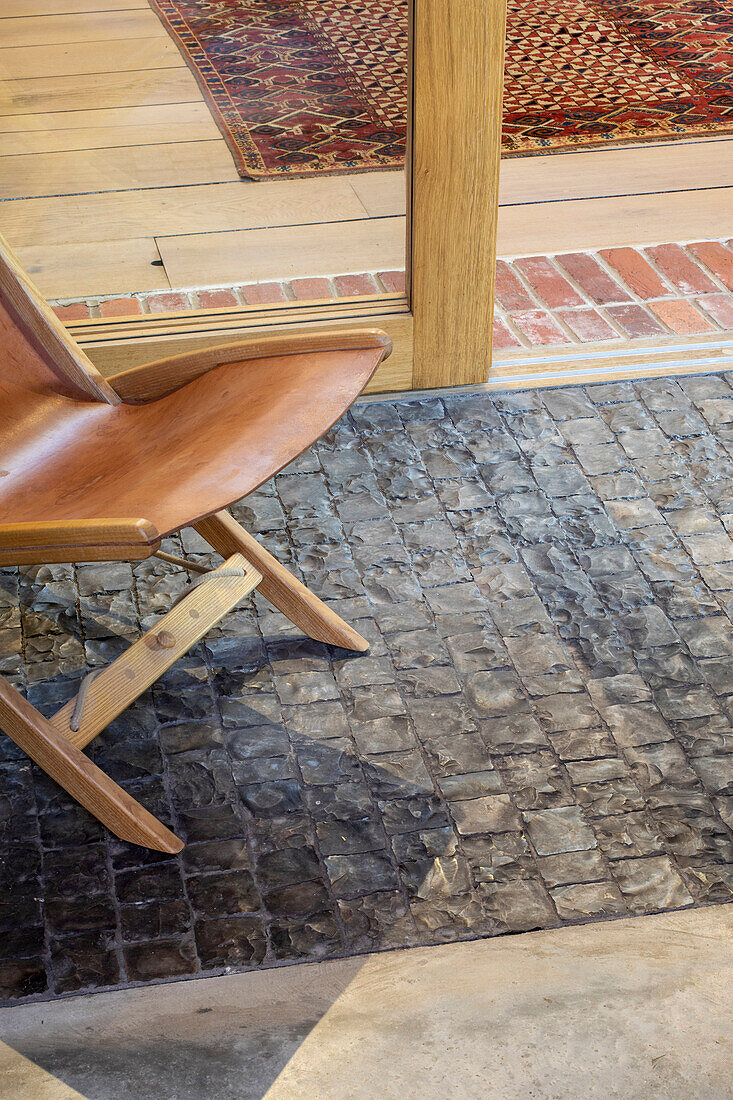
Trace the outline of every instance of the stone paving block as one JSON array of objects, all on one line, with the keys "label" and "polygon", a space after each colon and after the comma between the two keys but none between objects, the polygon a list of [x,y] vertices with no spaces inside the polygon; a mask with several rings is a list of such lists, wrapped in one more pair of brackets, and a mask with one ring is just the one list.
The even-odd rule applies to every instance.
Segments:
[{"label": "stone paving block", "polygon": [[[439,777],[437,781],[438,788],[442,794],[449,802],[467,800],[502,792],[504,787],[501,773],[495,770],[489,770]],[[719,793],[724,793],[723,788]]]},{"label": "stone paving block", "polygon": [[597,882],[597,883],[569,885],[551,889],[550,894],[560,917],[566,920],[579,920],[601,915],[616,916],[626,913],[626,906],[622,895],[614,882]]},{"label": "stone paving block", "polygon": [[454,820],[459,834],[465,836],[507,832],[521,828],[521,819],[518,812],[507,795],[496,795],[462,801],[451,802],[451,814]]},{"label": "stone paving block", "polygon": [[454,668],[460,677],[465,677],[475,672],[503,669],[510,667],[511,660],[500,638],[487,630],[446,638],[446,645],[451,656]]},{"label": "stone paving block", "polygon": [[410,905],[411,914],[421,936],[430,938],[432,942],[447,942],[464,937],[475,929],[481,929],[482,934],[493,934],[499,930],[495,924],[487,919],[479,901],[472,893],[449,897],[439,903],[431,899],[425,901],[414,899]]},{"label": "stone paving block", "polygon": [[483,739],[477,733],[464,733],[458,736],[451,732],[437,732],[431,735],[422,737],[422,742],[430,765],[437,777],[445,775],[462,774],[484,770],[490,762],[488,749]]},{"label": "stone paving block", "polygon": [[568,804],[571,800],[570,780],[566,769],[557,761],[552,752],[540,750],[529,754],[505,755],[498,762],[507,784],[517,806],[522,810]]},{"label": "stone paving block", "polygon": [[497,931],[527,931],[535,928],[551,926],[558,922],[555,909],[540,880],[528,879],[518,879],[513,881],[488,884],[482,884],[479,888],[484,907],[490,918],[498,924]]},{"label": "stone paving block", "polygon": [[525,820],[529,837],[538,855],[545,856],[565,852],[591,849],[597,846],[596,838],[592,830],[586,823],[579,809],[574,806],[560,808],[525,812]]},{"label": "stone paving block", "polygon": [[270,926],[270,936],[273,954],[278,961],[291,961],[326,958],[338,953],[343,949],[342,939],[336,919],[331,911],[323,911],[304,918],[293,920],[274,920]]},{"label": "stone paving block", "polygon": [[694,763],[694,769],[701,779],[706,790],[711,794],[728,796],[733,794],[733,755],[726,756],[702,757],[696,759]]},{"label": "stone paving block", "polygon": [[479,723],[481,735],[490,753],[500,755],[515,753],[531,753],[549,746],[549,741],[536,718],[529,714],[517,714],[509,716],[486,720]]},{"label": "stone paving block", "polygon": [[603,729],[593,730],[582,729],[557,731],[549,735],[549,741],[560,759],[566,763],[573,761],[592,760],[600,758],[614,756],[617,749],[616,743],[611,735]]},{"label": "stone paving block", "polygon": [[584,693],[562,694],[546,697],[537,702],[536,711],[540,721],[546,731],[551,732],[570,728],[575,729],[596,727],[599,723],[599,715],[589,696]]},{"label": "stone paving block", "polygon": [[608,443],[604,444],[589,444],[579,445],[574,448],[578,461],[584,473],[589,476],[617,473],[623,471],[628,468],[629,460],[617,443]]},{"label": "stone paving block", "polygon": [[645,409],[637,400],[632,398],[631,400],[623,401],[613,404],[599,406],[598,411],[601,417],[612,433],[621,433],[637,429],[643,429],[655,426],[655,422],[650,412]]},{"label": "stone paving block", "polygon": [[345,928],[347,943],[352,951],[362,952],[386,946],[395,947],[407,946],[417,942],[417,935],[408,906],[399,891],[382,891],[350,900],[338,899],[338,911]]},{"label": "stone paving block", "polygon": [[664,851],[664,839],[659,830],[655,828],[649,815],[638,813],[627,813],[600,819],[593,824],[600,848],[609,859],[620,859],[632,856],[640,856],[653,855]]},{"label": "stone paving block", "polygon": [[613,864],[613,874],[631,912],[650,912],[661,909],[684,907],[692,903],[692,898],[682,879],[665,855],[647,858],[622,860]]},{"label": "stone paving block", "polygon": [[733,561],[733,542],[727,534],[721,532],[720,534],[702,534],[683,538],[682,543],[696,565],[708,565],[723,562]]},{"label": "stone paving block", "polygon": [[591,417],[596,417],[596,410],[592,402],[580,388],[561,388],[541,391],[541,400],[549,412],[553,420],[563,422],[574,418]]},{"label": "stone paving block", "polygon": [[329,856],[325,859],[326,869],[336,896],[342,898],[350,898],[370,893],[381,888],[393,888],[397,886],[397,876],[386,853],[380,852],[356,853],[347,855]]},{"label": "stone paving block", "polygon": [[527,840],[521,832],[510,832],[488,837],[475,836],[463,838],[461,844],[462,849],[469,863],[473,879],[476,883],[512,880],[532,874],[533,858]]},{"label": "stone paving block", "polygon": [[543,879],[549,887],[596,882],[600,882],[608,876],[607,868],[599,849],[582,849],[537,858],[536,864]]},{"label": "stone paving block", "polygon": [[638,785],[633,779],[623,778],[575,785],[574,795],[590,820],[611,815],[643,810],[645,806],[644,798]]},{"label": "stone paving block", "polygon": [[472,713],[478,718],[488,718],[525,712],[529,710],[529,705],[523,692],[520,680],[513,671],[504,669],[493,672],[475,672],[467,678],[465,686],[465,696]]},{"label": "stone paving block", "polygon": [[[722,375],[573,388],[360,404],[313,449],[232,511],[369,639],[369,655],[354,655],[305,639],[261,597],[249,600],[93,744],[91,756],[188,841],[179,862],[107,838],[104,830],[3,740],[0,750],[6,810],[0,812],[0,995],[9,1000],[233,968],[255,967],[414,943],[440,942],[685,905],[718,903],[733,897],[733,673],[733,543],[733,390]],[[156,560],[136,564],[35,567],[0,571],[0,665],[49,715],[73,694],[85,668],[107,662],[188,585],[187,577]],[[186,532],[166,547],[209,560],[197,535]]]},{"label": "stone paving block", "polygon": [[626,763],[621,758],[607,757],[599,760],[587,760],[567,762],[565,766],[573,784],[580,785],[624,778],[629,774],[629,769]]}]

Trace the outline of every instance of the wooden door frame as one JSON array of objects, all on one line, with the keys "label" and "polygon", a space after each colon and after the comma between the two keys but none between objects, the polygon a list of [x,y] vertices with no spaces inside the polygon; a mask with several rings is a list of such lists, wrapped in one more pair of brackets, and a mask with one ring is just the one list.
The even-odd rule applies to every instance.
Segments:
[{"label": "wooden door frame", "polygon": [[381,327],[394,341],[395,351],[378,372],[368,389],[372,392],[448,387],[486,382],[490,369],[497,223],[506,0],[413,0],[411,15],[411,66],[408,150],[406,294],[305,303],[287,302],[265,307],[244,307],[74,322],[68,327],[102,373],[108,375],[155,358],[231,341],[250,335],[301,331],[307,327]]}]

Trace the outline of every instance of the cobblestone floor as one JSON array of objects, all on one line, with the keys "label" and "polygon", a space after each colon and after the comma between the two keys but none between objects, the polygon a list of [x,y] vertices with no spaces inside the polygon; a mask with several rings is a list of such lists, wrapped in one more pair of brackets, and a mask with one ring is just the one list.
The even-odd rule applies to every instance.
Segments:
[{"label": "cobblestone floor", "polygon": [[[726,375],[360,405],[310,452],[233,511],[371,641],[370,654],[356,657],[303,639],[259,598],[237,611],[89,748],[95,760],[189,842],[179,858],[162,857],[114,840],[2,737],[0,821],[0,985],[7,1000],[417,944],[462,939],[730,900],[733,896],[733,541],[733,389]],[[47,714],[70,696],[86,667],[108,662],[177,595],[188,578],[158,560],[135,565],[26,568],[0,571],[0,667]],[[168,549],[202,558],[207,547],[188,531]]]}]

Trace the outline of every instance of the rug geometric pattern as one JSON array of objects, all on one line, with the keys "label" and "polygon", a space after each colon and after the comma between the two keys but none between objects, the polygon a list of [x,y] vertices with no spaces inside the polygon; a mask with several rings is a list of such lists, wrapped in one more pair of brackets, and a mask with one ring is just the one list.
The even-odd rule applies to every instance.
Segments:
[{"label": "rug geometric pattern", "polygon": [[[150,0],[198,80],[243,176],[255,178],[400,168],[404,162],[407,79],[407,0],[220,0]],[[733,9],[723,0],[638,0],[632,5],[616,0],[509,0],[508,13],[503,142],[503,155],[518,155],[635,141],[658,140],[733,131]]]},{"label": "rug geometric pattern", "polygon": [[267,0],[152,0],[152,4],[173,36],[196,77],[243,175],[253,177],[292,176],[402,167],[405,153],[406,76],[406,9],[404,0],[374,0],[369,5],[332,0],[314,3]]},{"label": "rug geometric pattern", "polygon": [[[195,73],[243,176],[256,177],[366,171],[403,166],[405,145],[407,29],[407,0],[269,0],[150,0]],[[733,10],[720,0],[668,3],[661,0],[638,0],[632,5],[615,0],[510,0],[507,15],[503,155],[535,153],[614,142],[662,140],[693,134],[731,132],[733,124]]]}]

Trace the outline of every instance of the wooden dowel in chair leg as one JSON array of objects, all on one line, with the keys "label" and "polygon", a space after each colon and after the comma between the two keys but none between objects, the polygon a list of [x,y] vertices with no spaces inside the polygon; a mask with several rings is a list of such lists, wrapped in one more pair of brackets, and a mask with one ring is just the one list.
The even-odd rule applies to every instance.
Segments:
[{"label": "wooden dowel in chair leg", "polygon": [[333,645],[364,653],[370,645],[365,639],[311,592],[248,533],[225,511],[221,511],[194,525],[195,530],[224,558],[240,551],[263,575],[258,590],[296,626],[311,638]]},{"label": "wooden dowel in chair leg", "polygon": [[172,854],[183,849],[183,842],[123,790],[77,748],[68,741],[18,692],[0,677],[0,728],[55,781],[119,838],[131,843]]},{"label": "wooden dowel in chair leg", "polygon": [[[98,672],[96,676],[88,685],[78,726],[72,722],[77,700],[71,700],[50,718],[50,724],[71,743],[81,748],[87,744],[136,699],[251,591],[258,585],[261,579],[260,573],[239,554],[235,554],[216,570],[208,572],[206,582],[192,589],[145,634],[137,640],[111,664]],[[242,576],[226,576],[227,570],[242,570]]]}]

